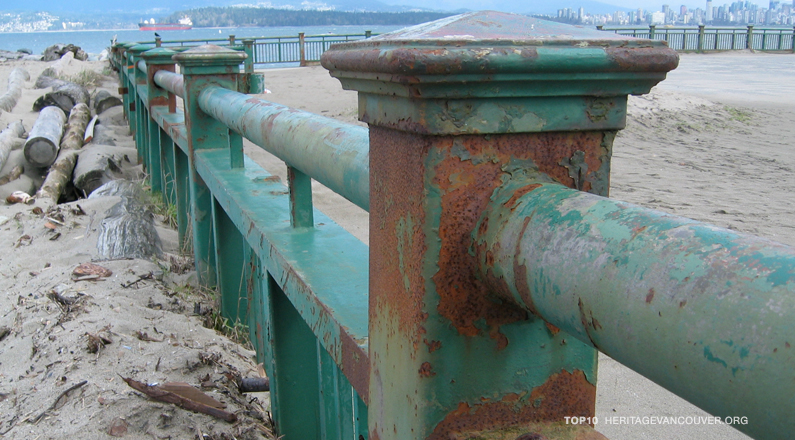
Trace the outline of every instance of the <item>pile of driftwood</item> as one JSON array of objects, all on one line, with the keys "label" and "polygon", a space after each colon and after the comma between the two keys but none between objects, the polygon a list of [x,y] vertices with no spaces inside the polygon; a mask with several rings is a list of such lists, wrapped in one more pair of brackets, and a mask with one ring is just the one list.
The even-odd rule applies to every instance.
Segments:
[{"label": "pile of driftwood", "polygon": [[[51,87],[50,91],[36,100],[32,109],[40,113],[26,137],[25,128],[21,122],[12,122],[0,134],[0,195],[9,203],[28,203],[35,198],[48,200],[56,205],[61,199],[72,200],[78,197],[85,197],[104,183],[119,177],[121,160],[136,160],[135,149],[114,146],[113,131],[102,124],[121,117],[120,99],[103,90],[92,96],[86,88],[78,84],[58,79],[60,67],[57,62],[37,79],[35,88]],[[10,111],[16,105],[29,74],[19,67],[10,75],[8,91],[0,99],[0,110]]]}]

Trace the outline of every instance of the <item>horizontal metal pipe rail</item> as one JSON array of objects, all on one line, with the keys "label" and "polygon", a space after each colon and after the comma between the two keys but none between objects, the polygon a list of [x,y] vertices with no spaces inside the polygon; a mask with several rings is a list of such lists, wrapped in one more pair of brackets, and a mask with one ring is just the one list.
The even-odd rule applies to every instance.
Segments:
[{"label": "horizontal metal pipe rail", "polygon": [[173,94],[182,98],[184,98],[184,79],[182,75],[167,71],[162,70],[155,73],[154,78],[154,82],[159,86]]},{"label": "horizontal metal pipe rail", "polygon": [[172,50],[180,51],[202,44],[215,44],[223,46],[233,46],[235,41],[253,40],[252,64],[294,63],[317,62],[324,51],[328,49],[332,44],[359,40],[378,35],[367,31],[363,34],[332,34],[306,35],[302,34],[290,36],[256,37],[245,37],[236,39],[234,35],[224,38],[173,40],[159,40],[139,42],[138,44],[159,44]]},{"label": "horizontal metal pipe rail", "polygon": [[219,87],[209,87],[200,94],[198,102],[201,109],[251,141],[344,197],[363,209],[369,210],[369,134],[366,128],[343,123],[339,121],[258,99]]},{"label": "horizontal metal pipe rail", "polygon": [[795,429],[795,312],[795,249],[775,242],[590,194],[545,181],[518,179],[497,190],[473,237],[482,278],[500,295],[714,415],[725,417],[745,416],[753,423],[734,426],[757,438],[788,438]]}]

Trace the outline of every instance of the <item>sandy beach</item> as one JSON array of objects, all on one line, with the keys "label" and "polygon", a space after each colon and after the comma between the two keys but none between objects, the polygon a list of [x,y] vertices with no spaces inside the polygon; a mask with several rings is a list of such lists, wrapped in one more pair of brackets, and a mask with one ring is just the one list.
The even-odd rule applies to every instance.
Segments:
[{"label": "sandy beach", "polygon": [[[175,231],[158,224],[166,258],[161,261],[125,260],[96,262],[114,273],[103,281],[73,281],[71,273],[78,264],[95,261],[98,220],[117,199],[103,198],[74,202],[60,207],[65,220],[55,241],[53,230],[27,205],[0,205],[0,325],[12,330],[0,343],[0,432],[7,438],[107,438],[112,427],[124,425],[129,438],[195,438],[197,431],[219,439],[226,434],[248,439],[268,438],[267,393],[252,402],[231,390],[230,376],[259,374],[251,351],[202,324],[203,316],[193,315],[195,302],[209,308],[213,299],[184,286],[192,279],[191,273],[178,274],[168,257],[179,254]],[[614,145],[610,197],[795,245],[794,200],[795,140],[795,55],[738,52],[708,55],[682,55],[679,68],[649,95],[630,98],[628,125],[618,136]],[[705,413],[604,356],[600,356],[597,417],[699,416]],[[268,93],[260,98],[356,124],[357,93],[346,91],[322,67],[264,70]],[[133,392],[118,375],[148,382],[207,383],[204,391],[227,404],[227,410],[247,415],[234,427],[214,418],[149,400]],[[748,438],[729,426],[684,425],[597,424],[596,429],[611,439],[741,439]],[[315,205],[361,240],[368,243],[368,214],[319,185],[313,184]],[[37,117],[30,105],[47,90],[33,90],[33,82],[48,63],[24,61],[0,63],[0,91],[4,91],[10,70],[23,65],[32,77],[14,111],[0,114],[0,128],[20,118],[28,131]],[[245,152],[270,172],[286,181],[284,164],[248,142]],[[55,287],[80,300],[81,308],[69,313],[46,296]],[[86,350],[87,333],[106,332],[114,341],[96,354]],[[86,379],[87,382],[36,423],[32,423],[65,389]],[[102,70],[104,63],[73,61],[69,71]],[[115,129],[117,145],[134,145],[122,126]],[[101,87],[115,93],[115,85],[110,77]],[[75,214],[77,203],[87,215]]]}]

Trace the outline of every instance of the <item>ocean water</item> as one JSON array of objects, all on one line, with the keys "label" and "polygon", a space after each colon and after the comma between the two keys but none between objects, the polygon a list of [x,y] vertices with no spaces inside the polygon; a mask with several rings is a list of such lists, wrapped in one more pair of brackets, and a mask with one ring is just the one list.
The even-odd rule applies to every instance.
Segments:
[{"label": "ocean water", "polygon": [[[73,44],[80,47],[89,54],[98,54],[111,45],[111,40],[115,37],[118,42],[137,41],[154,41],[154,31],[122,30],[60,31],[15,33],[11,32],[0,33],[0,50],[15,51],[22,48],[30,49],[35,54],[41,54],[48,47],[54,44]],[[308,35],[339,34],[364,34],[368,29],[374,33],[383,33],[398,29],[404,26],[305,26],[303,27],[254,27],[232,28],[195,28],[190,30],[176,31],[157,31],[163,40],[214,39],[228,39],[229,35],[235,35],[238,39],[248,37],[297,36],[300,31]]]}]

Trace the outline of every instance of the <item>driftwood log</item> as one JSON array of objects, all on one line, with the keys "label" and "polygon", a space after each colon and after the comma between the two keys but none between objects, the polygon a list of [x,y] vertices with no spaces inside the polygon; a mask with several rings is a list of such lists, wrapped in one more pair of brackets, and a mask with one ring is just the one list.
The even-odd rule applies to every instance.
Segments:
[{"label": "driftwood log", "polygon": [[137,158],[137,151],[133,148],[122,147],[103,145],[96,145],[92,147],[84,149],[80,154],[74,173],[73,181],[76,188],[89,195],[96,189],[102,185],[112,180],[116,180],[122,176],[121,164],[125,161],[130,162]]},{"label": "driftwood log", "polygon": [[16,105],[22,93],[26,81],[30,79],[29,73],[24,69],[17,67],[10,73],[8,80],[8,88],[5,94],[0,97],[0,111],[10,112]]},{"label": "driftwood log", "polygon": [[60,143],[60,151],[56,160],[50,168],[43,184],[37,195],[39,199],[47,198],[57,203],[71,179],[77,161],[78,151],[83,145],[84,134],[90,117],[90,110],[86,104],[79,103],[72,110],[69,116],[67,129]]},{"label": "driftwood log", "polygon": [[32,165],[36,167],[48,167],[54,162],[58,154],[61,139],[64,129],[64,125],[66,121],[66,114],[58,107],[51,106],[43,108],[30,133],[24,148],[25,159]]},{"label": "driftwood log", "polygon": [[25,133],[24,127],[21,121],[13,121],[0,133],[0,170],[3,167],[9,155],[15,144],[15,140],[23,137]]},{"label": "driftwood log", "polygon": [[81,103],[88,105],[90,98],[88,90],[84,87],[78,84],[71,82],[58,80],[58,83],[53,83],[53,87],[52,91],[47,93],[36,100],[33,105],[33,111],[39,111],[48,106],[57,106],[62,109],[65,113],[69,113],[76,104]]},{"label": "driftwood log", "polygon": [[92,103],[95,111],[97,115],[102,113],[106,110],[113,107],[117,106],[121,106],[123,103],[121,99],[115,96],[111,95],[108,91],[104,90],[100,90],[95,96]]}]

